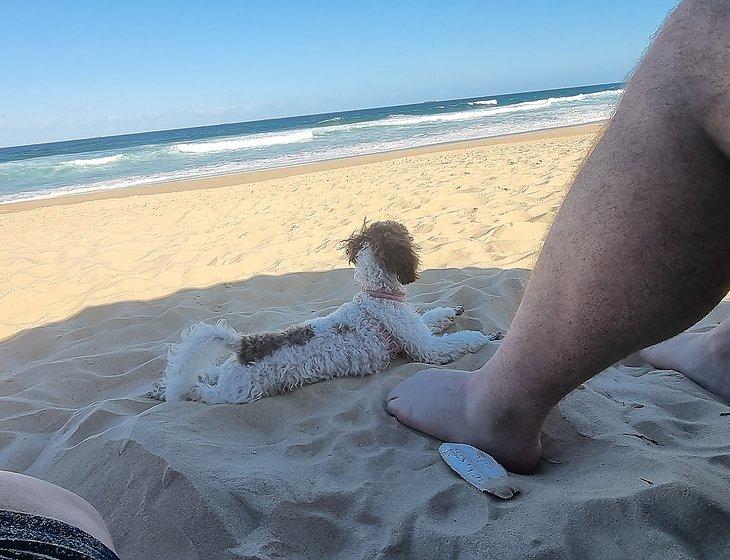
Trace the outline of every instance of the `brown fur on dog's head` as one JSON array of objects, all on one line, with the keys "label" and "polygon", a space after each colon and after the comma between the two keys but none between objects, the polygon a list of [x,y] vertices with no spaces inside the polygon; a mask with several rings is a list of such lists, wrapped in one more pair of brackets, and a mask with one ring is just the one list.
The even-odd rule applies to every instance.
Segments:
[{"label": "brown fur on dog's head", "polygon": [[357,254],[363,247],[367,243],[382,266],[391,273],[395,274],[401,284],[410,284],[419,278],[418,269],[419,264],[418,249],[412,237],[404,225],[394,221],[379,221],[369,224],[365,221],[360,231],[355,232],[347,239],[343,243],[349,262],[355,265],[357,258]]}]

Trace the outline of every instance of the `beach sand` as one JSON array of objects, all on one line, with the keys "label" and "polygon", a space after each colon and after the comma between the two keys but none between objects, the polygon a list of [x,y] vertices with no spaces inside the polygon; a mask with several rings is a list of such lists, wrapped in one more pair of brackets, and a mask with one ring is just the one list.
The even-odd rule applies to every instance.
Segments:
[{"label": "beach sand", "polygon": [[[198,321],[225,318],[240,331],[276,328],[331,311],[354,295],[352,275],[337,244],[365,219],[396,219],[406,224],[422,247],[423,279],[409,287],[409,298],[418,308],[460,304],[467,310],[456,326],[489,331],[508,328],[545,234],[570,179],[596,139],[596,127],[584,127],[305,166],[300,168],[0,207],[0,468],[31,474],[73,490],[97,507],[107,520],[121,556],[126,559],[391,559],[721,558],[730,548],[730,452],[728,407],[677,373],[636,365],[615,365],[565,398],[544,426],[545,460],[536,475],[513,477],[523,493],[506,503],[479,493],[460,479],[439,459],[437,441],[400,426],[384,409],[384,399],[391,387],[426,366],[402,361],[375,377],[328,381],[248,405],[207,406],[195,403],[160,403],[143,397],[164,368],[165,345],[178,339],[180,329]],[[455,363],[458,368],[477,368],[499,347],[497,341]],[[727,299],[694,329],[703,331],[730,315]]]}]

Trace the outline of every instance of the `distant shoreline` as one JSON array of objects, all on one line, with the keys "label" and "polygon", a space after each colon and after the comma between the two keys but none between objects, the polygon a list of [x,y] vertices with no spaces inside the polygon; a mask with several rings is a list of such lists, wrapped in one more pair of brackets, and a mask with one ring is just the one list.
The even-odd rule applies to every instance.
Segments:
[{"label": "distant shoreline", "polygon": [[587,124],[541,129],[533,131],[508,134],[478,139],[449,142],[348,157],[338,158],[303,164],[260,170],[156,183],[131,187],[122,187],[85,193],[74,193],[30,200],[25,200],[0,204],[0,214],[20,212],[47,207],[72,204],[90,201],[215,188],[252,183],[278,178],[287,177],[319,171],[361,165],[427,153],[447,151],[506,143],[596,133],[602,130],[608,121],[600,121]]}]

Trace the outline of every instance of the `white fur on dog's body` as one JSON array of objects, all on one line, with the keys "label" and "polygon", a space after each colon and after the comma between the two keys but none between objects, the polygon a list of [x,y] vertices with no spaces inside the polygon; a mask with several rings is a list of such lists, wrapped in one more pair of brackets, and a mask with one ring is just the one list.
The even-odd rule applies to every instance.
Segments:
[{"label": "white fur on dog's body", "polygon": [[458,312],[451,308],[438,307],[420,315],[407,303],[371,296],[366,291],[404,291],[394,275],[382,268],[367,245],[358,253],[355,278],[364,290],[329,315],[305,321],[314,331],[314,337],[304,344],[283,346],[252,364],[241,365],[233,352],[223,363],[215,365],[215,358],[222,346],[232,352],[239,335],[223,321],[213,325],[199,323],[182,332],[182,342],[170,348],[164,376],[166,400],[191,399],[211,403],[247,403],[310,383],[345,376],[362,376],[382,371],[390,365],[393,340],[412,359],[433,364],[445,364],[479,348],[494,338],[475,331],[463,331],[435,336],[450,324]]}]

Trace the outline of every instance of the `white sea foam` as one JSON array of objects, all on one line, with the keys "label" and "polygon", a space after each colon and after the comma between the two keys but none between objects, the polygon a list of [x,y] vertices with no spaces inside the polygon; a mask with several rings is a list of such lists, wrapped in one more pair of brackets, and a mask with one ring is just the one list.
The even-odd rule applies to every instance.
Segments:
[{"label": "white sea foam", "polygon": [[131,176],[113,179],[28,191],[4,194],[0,194],[0,204],[43,199],[111,190],[142,186],[187,179],[209,177],[256,170],[281,167],[325,159],[314,154],[305,152],[283,156],[264,158],[243,162],[229,162],[173,171]]},{"label": "white sea foam", "polygon": [[120,161],[124,158],[123,154],[96,158],[78,159],[60,162],[56,165],[64,167],[82,167],[101,166]]},{"label": "white sea foam", "polygon": [[255,148],[310,141],[314,138],[312,129],[305,129],[288,132],[263,134],[255,134],[228,139],[207,142],[187,143],[176,144],[170,147],[170,151],[199,154]]},{"label": "white sea foam", "polygon": [[474,105],[497,105],[498,101],[495,99],[492,99],[488,100],[480,100],[471,102],[467,102],[467,104],[471,106]]},{"label": "white sea foam", "polygon": [[231,161],[175,171],[133,176],[90,183],[0,195],[0,204],[23,201],[49,198],[66,195],[110,190],[192,178],[206,177],[262,169],[269,169],[346,157],[383,152],[405,148],[510,134],[555,127],[594,122],[607,118],[609,110],[604,107],[592,109],[577,109],[559,114],[546,114],[542,117],[518,123],[507,121],[496,121],[485,127],[477,124],[455,130],[448,130],[416,138],[412,137],[390,140],[379,140],[314,150],[304,150],[289,154],[243,161]]},{"label": "white sea foam", "polygon": [[404,126],[448,122],[475,120],[503,114],[527,112],[543,109],[557,105],[564,106],[576,101],[605,98],[607,103],[613,103],[624,90],[619,89],[602,91],[588,94],[581,94],[573,96],[557,97],[513,104],[502,107],[493,107],[437,114],[417,115],[405,115],[401,114],[391,115],[383,119],[371,121],[332,126],[322,129],[322,131],[331,132],[338,130],[352,130],[364,128],[383,126]]}]

